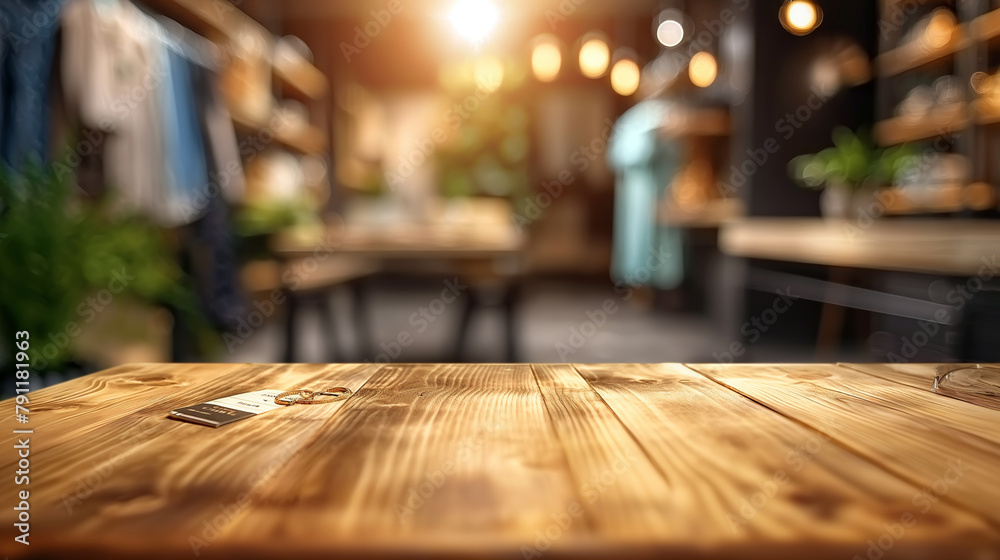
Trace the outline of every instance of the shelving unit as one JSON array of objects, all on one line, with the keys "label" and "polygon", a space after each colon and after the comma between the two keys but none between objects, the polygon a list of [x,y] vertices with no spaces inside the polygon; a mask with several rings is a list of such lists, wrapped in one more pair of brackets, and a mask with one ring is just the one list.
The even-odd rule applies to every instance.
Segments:
[{"label": "shelving unit", "polygon": [[[945,140],[949,150],[967,157],[970,165],[970,184],[941,185],[935,193],[922,193],[913,200],[905,192],[897,191],[884,211],[888,214],[920,214],[996,210],[998,201],[996,185],[1000,179],[989,162],[987,154],[995,152],[997,139],[987,127],[1000,123],[1000,110],[977,99],[967,86],[973,73],[979,71],[996,71],[983,63],[989,58],[984,55],[1000,36],[1000,10],[978,12],[985,3],[938,1],[922,3],[920,8],[911,18],[923,17],[938,6],[949,6],[954,9],[959,23],[946,44],[932,49],[917,43],[899,45],[891,43],[906,31],[905,24],[881,35],[881,53],[876,59],[879,94],[879,114],[884,116],[874,127],[875,140],[882,146],[924,142],[927,149],[940,150],[945,146],[936,142],[931,146],[925,142],[935,138]],[[933,108],[928,114],[920,116],[892,116],[901,90],[897,86],[912,83],[909,78],[902,82],[896,82],[911,73],[943,75],[949,66],[968,97],[964,100]],[[882,0],[883,18],[887,18],[902,6],[901,0]]]},{"label": "shelving unit", "polygon": [[970,120],[966,102],[959,102],[951,105],[933,110],[930,114],[917,118],[906,116],[893,117],[876,123],[875,132],[876,140],[883,145],[894,145],[922,140],[940,135],[949,134],[963,130],[968,127]]},{"label": "shelving unit", "polygon": [[[232,4],[223,0],[142,0],[143,4],[194,31],[218,43],[230,43],[248,30],[254,28],[264,31],[262,26]],[[322,100],[328,92],[328,81],[325,74],[305,59],[291,63],[272,65],[272,73],[277,84],[281,86],[282,91],[297,97],[312,100]],[[282,144],[294,150],[304,153],[316,153],[326,150],[325,134],[320,129],[310,128],[306,132],[292,136],[275,131],[276,139]],[[243,131],[263,131],[267,125],[233,115],[234,121]],[[274,42],[273,36],[270,40],[272,47]]]},{"label": "shelving unit", "polygon": [[694,109],[673,113],[661,123],[661,135],[668,137],[697,136],[725,136],[730,133],[731,127],[729,112],[723,109]]},{"label": "shelving unit", "polygon": [[898,47],[885,52],[877,57],[875,63],[878,74],[883,77],[889,77],[938,62],[953,56],[959,51],[969,46],[971,42],[966,26],[962,25],[957,28],[948,42],[938,48],[929,48],[920,44],[911,44]]},{"label": "shelving unit", "polygon": [[970,25],[971,33],[976,40],[983,41],[989,41],[1000,37],[1000,8],[986,13],[974,19]]},{"label": "shelving unit", "polygon": [[280,129],[270,129],[268,124],[259,122],[253,119],[234,112],[232,116],[233,121],[238,130],[251,134],[258,134],[266,131],[273,135],[274,142],[295,152],[306,155],[318,155],[324,153],[328,147],[325,135],[318,127],[310,126],[299,132]]}]

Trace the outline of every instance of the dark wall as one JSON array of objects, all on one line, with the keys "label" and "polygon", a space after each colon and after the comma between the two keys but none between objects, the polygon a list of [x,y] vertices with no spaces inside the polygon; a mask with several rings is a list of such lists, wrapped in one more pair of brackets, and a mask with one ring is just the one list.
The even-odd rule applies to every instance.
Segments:
[{"label": "dark wall", "polygon": [[874,82],[842,89],[828,98],[811,85],[811,68],[817,57],[831,50],[835,40],[844,39],[853,41],[873,57],[877,48],[877,3],[870,0],[817,0],[825,14],[822,24],[809,35],[799,37],[787,32],[781,25],[778,16],[783,0],[754,0],[744,15],[746,25],[752,29],[753,50],[745,52],[745,60],[735,63],[752,65],[750,91],[741,104],[734,106],[733,167],[721,177],[744,198],[751,216],[803,216],[818,215],[819,193],[796,186],[787,173],[787,162],[797,155],[816,152],[831,145],[831,130],[839,124],[855,129],[864,126],[869,127],[874,120],[875,90]]}]

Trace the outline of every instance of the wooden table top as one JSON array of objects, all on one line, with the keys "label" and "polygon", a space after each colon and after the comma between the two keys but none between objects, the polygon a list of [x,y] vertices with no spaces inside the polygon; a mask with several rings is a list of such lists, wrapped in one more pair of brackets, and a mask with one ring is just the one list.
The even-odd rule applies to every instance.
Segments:
[{"label": "wooden table top", "polygon": [[276,254],[287,257],[309,256],[319,252],[329,251],[361,257],[385,259],[492,259],[517,256],[522,252],[524,241],[511,222],[472,224],[466,223],[452,224],[443,223],[405,223],[390,225],[356,224],[336,225],[320,231],[293,231],[277,236],[272,243],[272,249]]},{"label": "wooden table top", "polygon": [[857,268],[965,276],[979,275],[985,270],[996,275],[1000,266],[1000,223],[989,220],[950,220],[918,219],[876,220],[870,222],[830,220],[814,218],[751,218],[725,223],[720,234],[720,246],[723,251],[734,256]]},{"label": "wooden table top", "polygon": [[[30,393],[30,424],[30,442],[30,547],[14,543],[15,488],[9,479],[0,492],[0,556],[16,558],[86,552],[100,558],[318,558],[399,556],[536,558],[540,556],[774,558],[999,558],[1000,546],[1000,412],[930,392],[933,365],[681,365],[126,365]],[[332,404],[291,406],[215,429],[166,418],[169,410],[243,392],[329,385],[351,386],[354,396]],[[11,430],[2,444],[4,477],[17,470]],[[2,402],[12,416],[14,402]]]}]

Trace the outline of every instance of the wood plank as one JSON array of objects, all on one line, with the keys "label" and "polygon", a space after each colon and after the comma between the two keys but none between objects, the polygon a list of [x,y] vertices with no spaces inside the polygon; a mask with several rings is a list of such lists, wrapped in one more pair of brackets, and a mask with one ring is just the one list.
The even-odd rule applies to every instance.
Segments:
[{"label": "wood plank", "polygon": [[[239,372],[246,377],[247,366],[234,364],[203,365],[193,371],[188,368],[166,368],[161,364],[129,364],[71,380],[29,393],[30,424],[22,427],[35,430],[41,437],[34,439],[31,450],[36,454],[48,449],[57,448],[93,430],[157,404],[186,390],[213,382],[231,383],[231,376]],[[0,436],[0,447],[9,448],[16,438],[14,434],[5,433]],[[0,461],[0,468],[9,469],[16,463],[16,458],[4,455]],[[0,404],[13,409],[12,399]],[[268,369],[256,366],[257,370]]]},{"label": "wood plank", "polygon": [[962,24],[955,28],[947,43],[935,48],[918,41],[900,46],[882,53],[876,58],[875,63],[878,73],[882,78],[894,76],[901,73],[944,60],[970,45],[969,31],[966,25]]},{"label": "wood plank", "polygon": [[879,144],[885,146],[895,145],[943,136],[964,130],[970,125],[971,119],[969,107],[965,102],[955,102],[948,105],[933,109],[926,115],[919,117],[904,115],[885,119],[876,123],[874,129],[874,135]]},{"label": "wood plank", "polygon": [[[383,367],[344,407],[312,445],[288,464],[283,475],[271,484],[239,520],[225,531],[219,542],[235,549],[278,553],[288,542],[303,543],[302,550],[321,554],[359,547],[371,553],[385,549],[488,556],[500,549],[515,554],[520,546],[531,546],[559,512],[567,512],[580,501],[530,367],[519,365],[415,365]],[[559,532],[564,536],[586,534],[587,520],[577,519]],[[553,550],[563,545],[564,539],[553,545]]]},{"label": "wood plank", "polygon": [[884,379],[917,389],[932,392],[933,380],[935,376],[934,368],[939,364],[906,363],[864,364],[838,363],[837,365],[867,374],[876,377]]},{"label": "wood plank", "polygon": [[[682,531],[686,531],[686,540],[710,548],[742,543],[742,548],[730,550],[727,555],[769,555],[777,543],[808,545],[808,556],[850,557],[854,554],[865,556],[867,539],[877,539],[906,513],[920,518],[892,552],[903,556],[941,539],[971,543],[989,538],[991,528],[980,518],[942,503],[922,517],[912,502],[920,490],[847,451],[818,433],[779,415],[677,364],[614,366],[589,365],[577,367],[666,476],[672,491],[669,497],[658,498]],[[953,551],[956,555],[971,554],[979,545],[967,551]]]},{"label": "wood plank", "polygon": [[685,529],[663,504],[663,500],[671,495],[671,488],[640,446],[600,396],[571,365],[532,365],[556,433],[567,458],[570,470],[584,500],[582,504],[588,513],[596,534],[615,540],[642,540],[652,534],[678,542],[684,539]]},{"label": "wood plank", "polygon": [[[166,418],[171,409],[252,390],[341,384],[358,390],[378,367],[372,365],[334,366],[318,365],[248,366],[242,377],[228,376],[224,383],[214,382],[213,374],[221,367],[204,365],[162,365],[144,371],[167,378],[187,376],[191,386],[176,386],[172,395],[144,407],[141,399],[122,396],[121,400],[134,403],[134,413],[95,428],[58,448],[34,452],[35,445],[51,435],[38,429],[32,437],[32,479],[39,482],[31,487],[33,553],[92,547],[107,549],[124,557],[155,553],[165,557],[180,557],[194,552],[188,537],[201,535],[206,521],[212,524],[221,513],[226,523],[260,485],[279,472],[292,456],[310,443],[346,401],[320,405],[287,407],[216,429]],[[0,513],[0,554],[13,554],[13,509]],[[14,487],[6,484],[0,492],[2,503],[14,503]]]},{"label": "wood plank", "polygon": [[[1000,485],[996,484],[996,476],[1000,469],[1000,446],[993,442],[1000,427],[1000,412],[991,411],[996,427],[975,436],[953,426],[954,422],[934,418],[930,413],[896,405],[872,396],[880,390],[876,381],[866,390],[837,381],[844,375],[844,369],[833,365],[741,365],[737,367],[700,364],[689,366],[709,377],[783,414],[807,425],[893,473],[923,488],[944,490],[940,492],[931,490],[932,496],[977,513],[1000,528]],[[913,393],[906,396],[912,403],[916,400]]]},{"label": "wood plank", "polygon": [[814,218],[750,218],[724,223],[720,233],[720,248],[727,254],[744,257],[880,270],[889,270],[948,275],[971,276],[988,273],[996,263],[997,244],[1000,239],[1000,224],[989,220],[958,220],[914,219],[877,221],[868,228],[861,228],[858,223]]}]

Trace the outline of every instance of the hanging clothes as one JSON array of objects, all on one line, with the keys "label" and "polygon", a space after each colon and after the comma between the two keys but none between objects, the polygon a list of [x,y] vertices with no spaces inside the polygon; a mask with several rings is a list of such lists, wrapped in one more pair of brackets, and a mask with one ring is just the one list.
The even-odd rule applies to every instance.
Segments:
[{"label": "hanging clothes", "polygon": [[49,87],[59,21],[65,0],[3,0],[0,4],[0,161],[16,170],[32,160],[40,164],[46,162],[49,146]]},{"label": "hanging clothes", "polygon": [[666,113],[672,110],[674,104],[661,100],[642,101],[624,113],[616,123],[609,142],[608,161],[617,172],[616,181],[611,275],[615,282],[633,286],[648,285],[662,289],[674,288],[684,280],[682,234],[678,229],[658,226],[657,211],[661,198],[678,168],[680,149],[676,142],[660,138],[658,131]]},{"label": "hanging clothes", "polygon": [[236,240],[232,229],[230,210],[226,202],[239,200],[244,188],[243,167],[231,119],[216,85],[218,81],[217,75],[204,66],[192,65],[190,69],[199,118],[209,151],[208,168],[214,187],[207,195],[196,199],[195,203],[202,211],[202,217],[191,226],[191,236],[184,239],[185,250],[189,253],[190,270],[206,314],[215,326],[221,330],[233,330],[239,326],[238,320],[247,313],[248,299],[243,290],[239,275],[239,260],[236,250]]},{"label": "hanging clothes", "polygon": [[128,2],[98,2],[90,0],[73,0],[63,12],[62,85],[69,118],[78,122],[80,127],[90,132],[83,137],[102,141],[104,175],[117,206],[127,211],[137,211],[164,225],[173,225],[174,221],[167,211],[164,147],[159,101],[168,74],[159,54],[154,23]]}]

